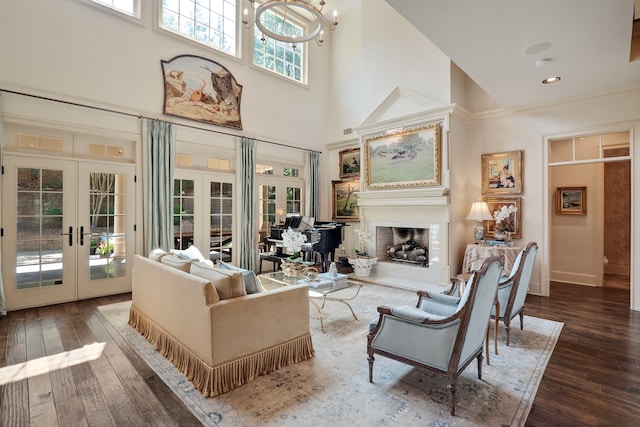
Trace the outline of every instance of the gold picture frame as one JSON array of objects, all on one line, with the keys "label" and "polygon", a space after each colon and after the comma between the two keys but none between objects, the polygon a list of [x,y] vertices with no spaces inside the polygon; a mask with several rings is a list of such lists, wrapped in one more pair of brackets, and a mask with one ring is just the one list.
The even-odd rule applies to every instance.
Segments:
[{"label": "gold picture frame", "polygon": [[586,191],[586,187],[558,187],[556,191],[556,214],[563,215],[586,215],[587,194]]},{"label": "gold picture frame", "polygon": [[346,149],[339,152],[340,178],[359,178],[360,174],[360,148],[352,148],[350,149]]},{"label": "gold picture frame", "polygon": [[481,191],[483,196],[494,196],[518,194],[522,194],[523,188],[523,150],[516,151],[486,154],[481,154],[482,187]]},{"label": "gold picture frame", "polygon": [[359,221],[359,209],[355,192],[359,191],[359,180],[353,180],[349,181],[332,181],[333,193],[332,201],[333,206],[332,213],[333,221]]},{"label": "gold picture frame", "polygon": [[[486,198],[482,199],[488,204],[489,211],[492,215],[503,206],[514,206],[517,208],[516,212],[511,214],[505,224],[513,239],[520,239],[522,235],[521,226],[521,197],[513,197],[509,198],[505,197],[506,198]],[[486,235],[493,237],[496,221],[494,220],[483,221],[486,231]]]},{"label": "gold picture frame", "polygon": [[367,189],[378,189],[408,187],[437,186],[441,184],[441,152],[440,129],[439,123],[427,125],[421,125],[390,134],[385,133],[365,139],[364,148],[365,176]]}]

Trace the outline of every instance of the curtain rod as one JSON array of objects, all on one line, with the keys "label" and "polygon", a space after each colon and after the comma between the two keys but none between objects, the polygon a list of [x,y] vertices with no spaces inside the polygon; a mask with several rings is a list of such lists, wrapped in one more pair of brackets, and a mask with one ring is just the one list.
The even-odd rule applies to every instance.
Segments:
[{"label": "curtain rod", "polygon": [[[62,100],[48,97],[10,90],[0,88],[0,92],[4,92],[43,100],[92,109],[100,111],[132,117],[140,119],[159,120],[152,117],[148,117],[141,114],[135,114],[107,108],[88,105],[75,102]],[[243,135],[238,135],[233,133],[210,129],[205,128],[193,125],[187,125],[167,120],[163,120],[169,123],[187,128],[211,132],[228,136],[243,137]],[[258,138],[250,138],[257,141],[269,144],[311,152],[322,153],[321,151],[297,147],[278,142],[270,141]]]}]

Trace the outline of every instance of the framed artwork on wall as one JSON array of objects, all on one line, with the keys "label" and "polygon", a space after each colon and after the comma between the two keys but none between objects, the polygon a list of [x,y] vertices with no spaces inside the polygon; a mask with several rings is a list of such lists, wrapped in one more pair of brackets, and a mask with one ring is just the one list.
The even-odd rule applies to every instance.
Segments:
[{"label": "framed artwork on wall", "polygon": [[339,152],[340,178],[359,178],[360,172],[360,148],[352,148],[350,149],[346,149]]},{"label": "framed artwork on wall", "polygon": [[242,129],[240,109],[242,90],[242,85],[238,84],[230,71],[218,63],[203,57],[192,55],[179,55],[167,61],[161,60],[164,82],[164,96],[163,113],[165,114],[232,128]]},{"label": "framed artwork on wall", "polygon": [[556,193],[556,213],[560,215],[586,215],[586,187],[558,187]]},{"label": "framed artwork on wall", "polygon": [[481,158],[482,184],[482,195],[490,195],[497,196],[501,195],[522,194],[523,186],[523,175],[522,170],[523,166],[523,150],[509,152],[486,154],[482,154]]},{"label": "framed artwork on wall", "polygon": [[388,134],[386,133],[365,139],[364,149],[365,173],[367,189],[376,189],[411,187],[434,186],[441,184],[441,155],[440,124],[423,125]]},{"label": "framed artwork on wall", "polygon": [[334,221],[359,221],[359,209],[355,192],[359,191],[359,180],[353,180],[351,181],[332,181],[333,193],[333,203],[332,216]]},{"label": "framed artwork on wall", "polygon": [[[508,208],[512,206],[515,207],[515,212],[510,213],[500,224],[500,228],[511,233],[511,237],[515,239],[520,239],[522,234],[521,229],[521,197],[506,198],[484,198],[483,200],[487,202],[490,214],[495,218],[496,212],[501,210],[504,207]],[[496,220],[483,221],[487,231],[486,235],[493,237],[496,230]]]}]

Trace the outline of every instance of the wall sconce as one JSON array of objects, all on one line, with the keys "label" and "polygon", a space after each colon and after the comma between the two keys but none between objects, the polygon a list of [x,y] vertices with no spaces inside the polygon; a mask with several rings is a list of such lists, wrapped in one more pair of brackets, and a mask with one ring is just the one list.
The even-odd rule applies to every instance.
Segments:
[{"label": "wall sconce", "polygon": [[477,244],[478,243],[484,240],[485,231],[483,225],[482,221],[487,220],[492,220],[493,218],[489,211],[488,204],[485,202],[478,201],[473,203],[470,211],[466,219],[469,220],[476,220],[477,222],[476,226],[474,230],[474,238]]}]

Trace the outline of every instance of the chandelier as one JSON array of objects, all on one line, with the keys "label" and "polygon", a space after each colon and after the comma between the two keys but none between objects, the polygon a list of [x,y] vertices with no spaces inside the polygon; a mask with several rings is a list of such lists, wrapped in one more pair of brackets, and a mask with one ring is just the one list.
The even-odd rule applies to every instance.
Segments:
[{"label": "chandelier", "polygon": [[[325,24],[332,32],[338,24],[336,11],[334,10],[332,20],[327,20],[323,14],[323,8],[327,2],[321,0],[316,7],[311,1],[297,0],[269,0],[259,3],[255,0],[249,0],[251,10],[253,14],[253,22],[250,22],[249,9],[245,8],[243,12],[243,24],[246,29],[250,29],[255,24],[262,34],[261,41],[266,43],[266,37],[283,42],[292,44],[294,50],[297,43],[315,40],[319,47],[324,43],[324,32]],[[296,17],[298,21],[309,21],[308,26],[295,24]]]}]

